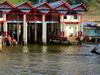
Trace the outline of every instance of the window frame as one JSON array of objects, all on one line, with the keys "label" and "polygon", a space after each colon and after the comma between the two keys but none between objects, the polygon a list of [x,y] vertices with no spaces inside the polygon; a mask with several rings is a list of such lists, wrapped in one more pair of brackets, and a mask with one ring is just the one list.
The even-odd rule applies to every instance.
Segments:
[{"label": "window frame", "polygon": [[3,14],[0,14],[0,18],[3,18]]},{"label": "window frame", "polygon": [[74,19],[78,19],[78,16],[76,15],[74,15]]},{"label": "window frame", "polygon": [[99,29],[95,29],[94,32],[95,33],[99,33],[100,31]]},{"label": "window frame", "polygon": [[64,15],[64,19],[67,19],[67,15]]}]

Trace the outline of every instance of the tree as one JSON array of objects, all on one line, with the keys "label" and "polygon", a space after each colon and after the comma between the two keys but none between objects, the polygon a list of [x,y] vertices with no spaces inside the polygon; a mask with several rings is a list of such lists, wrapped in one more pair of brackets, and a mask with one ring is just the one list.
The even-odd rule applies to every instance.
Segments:
[{"label": "tree", "polygon": [[76,1],[74,0],[70,0],[70,2],[72,5],[76,4]]}]

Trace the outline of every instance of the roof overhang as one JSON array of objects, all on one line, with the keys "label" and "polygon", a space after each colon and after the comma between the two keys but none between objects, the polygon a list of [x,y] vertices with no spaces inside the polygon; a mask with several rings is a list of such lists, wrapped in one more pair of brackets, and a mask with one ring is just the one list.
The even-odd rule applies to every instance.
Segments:
[{"label": "roof overhang", "polygon": [[42,6],[45,5],[46,5],[51,9],[53,9],[51,5],[46,2],[47,3],[44,3],[36,7],[35,9],[37,9]]},{"label": "roof overhang", "polygon": [[21,4],[20,4],[16,7],[14,8],[18,8],[26,4],[28,4],[33,10],[34,8],[29,2],[25,2]]},{"label": "roof overhang", "polygon": [[12,7],[13,9],[14,7],[10,2],[6,1],[4,3],[3,1],[0,5],[2,5],[6,3]]},{"label": "roof overhang", "polygon": [[[44,3],[36,7],[35,9],[41,12],[42,13],[47,13],[51,11],[53,9],[51,5],[46,2],[47,3]],[[51,9],[37,9],[43,6],[46,5]]]},{"label": "roof overhang", "polygon": [[70,9],[73,10],[79,7],[83,6],[87,12],[88,10],[88,9],[85,4],[79,4],[81,5],[74,7],[76,8]]},{"label": "roof overhang", "polygon": [[[67,13],[70,9],[70,8],[67,3],[65,3],[53,9],[55,10],[62,14],[63,14]],[[62,6],[67,6],[65,7],[69,10],[63,10],[65,9],[61,10],[58,10],[56,9]]]},{"label": "roof overhang", "polygon": [[0,4],[1,5],[6,4],[7,3],[11,8],[6,9],[8,8],[0,8],[0,11],[4,12],[2,13],[7,13],[13,9],[14,9],[14,6],[10,3],[7,1],[4,2]]}]

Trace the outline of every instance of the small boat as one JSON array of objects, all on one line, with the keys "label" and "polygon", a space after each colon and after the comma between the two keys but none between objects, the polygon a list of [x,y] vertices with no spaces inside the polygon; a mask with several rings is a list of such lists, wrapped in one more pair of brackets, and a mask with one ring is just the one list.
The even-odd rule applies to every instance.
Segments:
[{"label": "small boat", "polygon": [[18,41],[15,41],[17,40],[10,38],[12,37],[3,37],[4,45],[18,45]]}]

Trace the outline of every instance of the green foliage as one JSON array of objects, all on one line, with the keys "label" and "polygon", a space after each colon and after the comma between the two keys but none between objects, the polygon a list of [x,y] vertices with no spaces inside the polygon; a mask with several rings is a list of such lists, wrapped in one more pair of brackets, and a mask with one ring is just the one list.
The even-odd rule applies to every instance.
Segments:
[{"label": "green foliage", "polygon": [[[7,0],[8,1],[12,4],[14,5],[25,2],[27,1],[32,4],[36,4],[32,1],[28,0]],[[0,0],[0,3],[6,1],[6,0]]]}]

